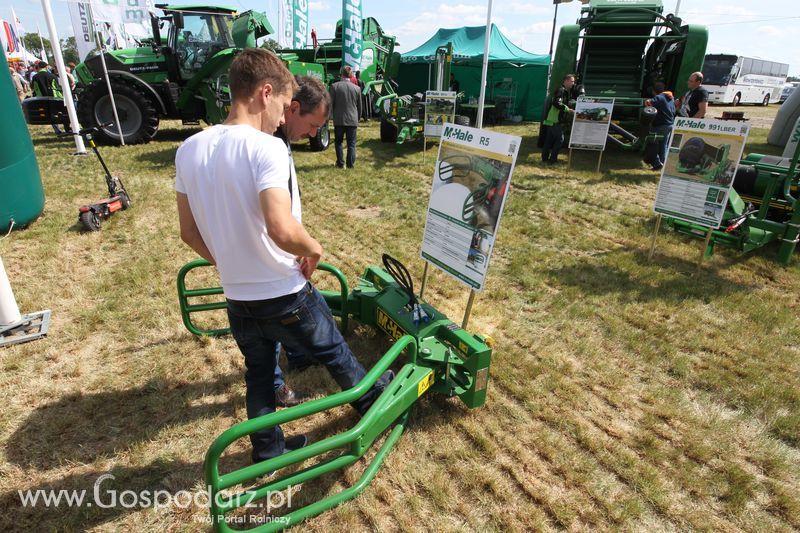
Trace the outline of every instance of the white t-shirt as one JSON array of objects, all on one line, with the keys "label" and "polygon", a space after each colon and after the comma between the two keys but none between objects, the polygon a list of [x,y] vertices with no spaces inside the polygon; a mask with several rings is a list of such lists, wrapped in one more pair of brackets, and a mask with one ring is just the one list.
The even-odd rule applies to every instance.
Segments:
[{"label": "white t-shirt", "polygon": [[[298,292],[307,283],[292,255],[282,250],[269,238],[258,194],[269,188],[289,189],[291,166],[287,149],[283,141],[247,125],[216,125],[190,137],[179,148],[176,155],[176,191],[187,195],[192,214],[205,243],[216,262],[225,296],[231,299],[248,301],[274,298]],[[296,177],[292,176],[292,217],[301,222],[301,207]]]}]

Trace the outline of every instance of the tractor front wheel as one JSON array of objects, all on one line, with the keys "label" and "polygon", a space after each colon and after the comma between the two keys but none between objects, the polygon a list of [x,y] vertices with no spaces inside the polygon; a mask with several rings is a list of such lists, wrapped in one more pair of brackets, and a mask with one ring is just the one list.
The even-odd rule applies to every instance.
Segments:
[{"label": "tractor front wheel", "polygon": [[[113,80],[111,86],[122,133],[125,144],[148,143],[157,134],[159,123],[158,112],[149,98],[141,91],[130,83],[119,80]],[[105,144],[121,145],[120,136],[106,84],[100,79],[91,84],[83,91],[78,106],[79,119],[84,129],[114,123],[109,126],[101,127],[95,138]]]},{"label": "tractor front wheel", "polygon": [[330,142],[330,137],[329,124],[326,122],[323,126],[319,128],[316,136],[310,139],[310,146],[313,151],[322,151],[326,150],[329,146]]},{"label": "tractor front wheel", "polygon": [[381,142],[386,143],[393,143],[397,141],[398,133],[398,129],[395,125],[388,121],[382,118],[380,124],[380,138]]}]

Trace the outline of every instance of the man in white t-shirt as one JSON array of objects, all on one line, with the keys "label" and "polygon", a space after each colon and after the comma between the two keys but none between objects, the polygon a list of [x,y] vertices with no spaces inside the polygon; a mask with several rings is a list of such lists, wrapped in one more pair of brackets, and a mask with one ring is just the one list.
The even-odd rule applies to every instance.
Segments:
[{"label": "man in white t-shirt", "polygon": [[[284,121],[284,112],[289,109],[297,83],[278,57],[263,49],[246,49],[234,59],[229,74],[232,101],[230,114],[223,124],[209,128],[189,138],[179,149],[176,156],[176,192],[181,238],[200,255],[217,266],[228,305],[228,315],[232,334],[245,358],[246,400],[248,419],[262,416],[275,411],[274,379],[276,342],[321,361],[343,389],[354,387],[366,374],[345,343],[322,296],[308,281],[321,257],[323,247],[302,227],[300,199],[285,143],[271,135]],[[304,434],[286,440],[279,426],[250,434],[253,461],[261,461],[306,445]],[[386,376],[352,405],[363,414],[373,402],[392,376]]]}]

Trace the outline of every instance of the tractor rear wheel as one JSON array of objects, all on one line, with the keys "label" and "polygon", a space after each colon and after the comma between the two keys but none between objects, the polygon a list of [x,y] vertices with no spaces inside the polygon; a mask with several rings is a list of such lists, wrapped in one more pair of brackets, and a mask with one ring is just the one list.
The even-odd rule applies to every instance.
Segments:
[{"label": "tractor rear wheel", "polygon": [[330,135],[329,126],[327,122],[320,128],[319,128],[316,136],[310,139],[310,146],[313,151],[323,151],[327,149],[330,143]]},{"label": "tractor rear wheel", "polygon": [[380,124],[380,138],[381,142],[388,143],[393,143],[397,141],[398,129],[395,125],[388,121],[382,118]]},{"label": "tractor rear wheel", "polygon": [[[157,134],[159,123],[158,112],[149,98],[140,90],[126,81],[114,80],[111,85],[125,144],[148,143]],[[78,105],[79,120],[84,129],[116,122],[106,84],[101,80],[97,80],[84,90]],[[99,142],[116,145],[120,144],[120,137],[117,124],[102,127],[95,137]]]}]

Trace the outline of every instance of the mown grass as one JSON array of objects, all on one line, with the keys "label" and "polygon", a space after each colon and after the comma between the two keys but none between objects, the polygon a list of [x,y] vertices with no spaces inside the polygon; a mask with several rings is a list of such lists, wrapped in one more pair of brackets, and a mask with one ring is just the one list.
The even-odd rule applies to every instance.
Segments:
[{"label": "mown grass", "polygon": [[[470,328],[496,339],[487,406],[470,412],[456,400],[425,396],[414,410],[410,428],[362,496],[304,524],[314,531],[383,529],[490,530],[606,529],[647,530],[696,529],[790,530],[800,528],[800,324],[800,266],[778,267],[773,246],[745,256],[721,248],[698,269],[701,242],[662,231],[654,260],[646,260],[654,223],[652,208],[657,178],[632,155],[609,151],[598,175],[593,154],[574,154],[573,171],[539,164],[532,124],[496,128],[524,138],[485,291],[476,301]],[[155,143],[102,150],[111,168],[126,180],[135,208],[116,216],[96,235],[76,232],[77,206],[102,195],[103,181],[94,159],[70,157],[70,143],[54,140],[45,128],[31,128],[48,198],[44,217],[0,243],[0,250],[23,312],[50,307],[54,315],[48,339],[0,351],[2,410],[0,414],[0,527],[4,530],[201,530],[205,509],[21,508],[17,489],[91,489],[98,476],[109,472],[117,478],[103,486],[120,490],[200,490],[203,455],[215,435],[245,417],[241,357],[231,339],[197,340],[182,327],[174,288],[175,272],[194,255],[178,238],[173,189],[173,157],[179,142],[194,130],[166,122]],[[382,145],[373,124],[360,130],[357,168],[348,172],[334,169],[332,151],[312,153],[299,144],[294,152],[303,191],[304,222],[325,247],[325,260],[340,267],[351,280],[385,251],[401,259],[420,279],[419,249],[436,150],[423,155],[419,145]],[[434,271],[425,298],[457,321],[468,297],[463,287]],[[285,426],[319,439],[356,420],[348,409]],[[356,326],[347,339],[367,367],[389,347],[388,341],[368,328]],[[356,466],[303,487],[297,500],[306,503],[354,482],[364,467]],[[337,388],[323,370],[288,375],[294,388],[326,395]],[[227,465],[246,465],[249,446],[242,441],[225,460]],[[751,141],[763,151],[767,130],[753,130]]]}]

